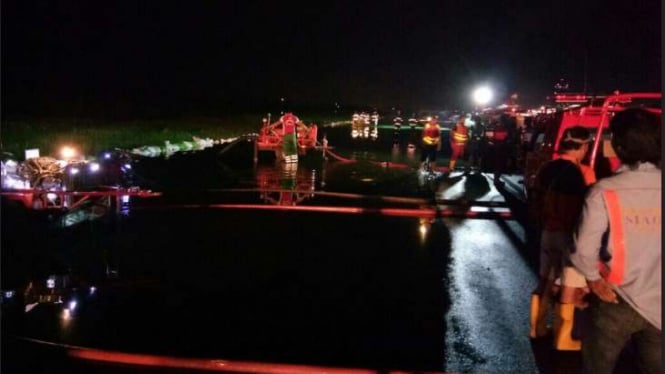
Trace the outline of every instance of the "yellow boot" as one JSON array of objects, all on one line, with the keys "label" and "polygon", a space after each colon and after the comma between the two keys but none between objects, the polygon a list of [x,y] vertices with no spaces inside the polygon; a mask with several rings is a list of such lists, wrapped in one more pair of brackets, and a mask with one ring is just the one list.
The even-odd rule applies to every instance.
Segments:
[{"label": "yellow boot", "polygon": [[575,305],[573,304],[561,303],[557,303],[554,330],[555,337],[554,338],[554,346],[556,350],[571,351],[577,351],[581,350],[581,341],[573,339],[571,335],[573,329]]},{"label": "yellow boot", "polygon": [[547,321],[547,317],[549,298],[545,295],[532,294],[531,298],[530,319],[530,332],[529,334],[531,338],[537,338],[545,336],[548,334]]}]

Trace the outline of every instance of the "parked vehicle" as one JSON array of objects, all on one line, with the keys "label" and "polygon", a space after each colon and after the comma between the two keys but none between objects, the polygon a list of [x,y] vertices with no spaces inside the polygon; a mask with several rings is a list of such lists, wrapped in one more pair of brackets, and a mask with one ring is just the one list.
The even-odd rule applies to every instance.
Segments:
[{"label": "parked vehicle", "polygon": [[599,105],[599,96],[561,95],[556,96],[557,102],[578,103],[567,108],[548,113],[542,114],[535,118],[533,123],[534,129],[530,144],[527,148],[524,176],[524,186],[527,197],[534,186],[536,175],[540,167],[546,162],[558,157],[557,151],[563,134],[565,130],[574,126],[583,126],[589,128],[593,135],[593,144],[589,153],[583,163],[593,168],[598,179],[608,176],[616,170],[620,164],[610,144],[609,123],[615,113],[619,111],[634,107],[641,107],[658,114],[662,114],[661,103],[661,92],[621,93],[617,92],[612,95],[601,97],[604,101]]}]

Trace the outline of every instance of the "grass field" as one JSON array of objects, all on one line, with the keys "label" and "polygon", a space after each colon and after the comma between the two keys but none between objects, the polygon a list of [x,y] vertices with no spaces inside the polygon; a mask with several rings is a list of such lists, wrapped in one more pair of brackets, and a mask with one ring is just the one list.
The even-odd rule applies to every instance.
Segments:
[{"label": "grass field", "polygon": [[[104,150],[116,148],[127,149],[152,145],[163,146],[166,140],[172,142],[191,141],[193,136],[202,138],[223,139],[260,131],[264,114],[248,113],[232,115],[221,118],[188,118],[114,121],[83,119],[3,119],[0,128],[0,151],[13,154],[15,159],[23,160],[25,149],[38,148],[42,156],[56,156],[59,149],[64,145],[76,146],[86,156],[95,156]],[[316,123],[320,125],[345,118],[317,114],[296,114],[307,124]],[[271,123],[277,120],[276,116],[272,116]]]}]

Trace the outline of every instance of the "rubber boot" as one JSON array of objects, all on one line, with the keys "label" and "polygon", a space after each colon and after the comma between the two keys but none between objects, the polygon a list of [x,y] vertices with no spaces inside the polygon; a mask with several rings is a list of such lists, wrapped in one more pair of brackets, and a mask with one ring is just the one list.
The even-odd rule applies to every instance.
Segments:
[{"label": "rubber boot", "polygon": [[529,335],[532,339],[537,337],[537,327],[540,308],[539,307],[540,300],[540,296],[536,294],[531,295],[530,318],[530,330]]},{"label": "rubber boot", "polygon": [[544,295],[532,294],[531,298],[530,319],[530,331],[529,336],[532,338],[537,338],[545,336],[548,334],[547,321],[548,303],[547,296]]},{"label": "rubber boot", "polygon": [[554,330],[555,337],[554,338],[554,348],[558,350],[567,351],[577,351],[581,350],[581,341],[579,340],[573,339],[572,334],[574,322],[575,304],[557,303],[556,310],[556,314]]}]

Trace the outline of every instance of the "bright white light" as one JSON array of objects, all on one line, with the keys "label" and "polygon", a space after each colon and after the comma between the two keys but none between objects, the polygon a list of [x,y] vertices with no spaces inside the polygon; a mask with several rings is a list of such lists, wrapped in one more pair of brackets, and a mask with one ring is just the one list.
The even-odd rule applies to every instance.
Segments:
[{"label": "bright white light", "polygon": [[130,196],[128,195],[123,195],[121,199],[122,199],[122,203],[129,203],[130,199]]},{"label": "bright white light", "polygon": [[73,166],[70,170],[70,173],[71,175],[75,175],[79,173],[79,169],[74,167]]},{"label": "bright white light", "polygon": [[52,202],[54,202],[57,198],[57,194],[53,193],[47,193],[47,199]]},{"label": "bright white light", "polygon": [[421,242],[423,243],[426,241],[428,230],[429,232],[430,224],[431,224],[427,219],[421,218],[420,221],[418,230],[420,235]]},{"label": "bright white light", "polygon": [[74,311],[77,305],[77,304],[76,300],[73,300],[69,302],[69,310]]},{"label": "bright white light", "polygon": [[98,163],[94,162],[91,162],[89,166],[89,170],[92,172],[96,172],[100,169],[100,165]]},{"label": "bright white light", "polygon": [[6,175],[1,179],[3,188],[14,189],[26,189],[30,188],[30,184],[27,180],[25,181],[15,178],[10,175]]},{"label": "bright white light", "polygon": [[4,297],[7,298],[12,298],[14,294],[14,291],[5,291],[4,293]]},{"label": "bright white light", "polygon": [[47,288],[49,288],[51,289],[55,287],[55,277],[52,276],[48,278],[46,282]]},{"label": "bright white light", "polygon": [[133,169],[132,168],[131,164],[124,164],[124,168],[129,170]]},{"label": "bright white light", "polygon": [[89,288],[89,292],[91,296],[92,295],[96,292],[96,287],[94,286],[92,286]]},{"label": "bright white light", "polygon": [[425,236],[427,233],[427,227],[425,223],[421,223],[419,229],[421,236]]},{"label": "bright white light", "polygon": [[484,105],[488,103],[492,100],[493,94],[490,88],[484,86],[476,89],[473,93],[473,99],[476,104],[480,105]]},{"label": "bright white light", "polygon": [[75,157],[76,153],[76,152],[73,148],[68,146],[63,146],[65,147],[61,148],[60,154],[63,159],[70,159]]},{"label": "bright white light", "polygon": [[26,149],[25,152],[25,159],[27,160],[32,158],[36,158],[40,157],[40,153],[39,149]]},{"label": "bright white light", "polygon": [[104,158],[105,159],[109,159],[111,158],[111,154],[110,152],[106,152],[106,154],[105,152],[103,156]]}]

